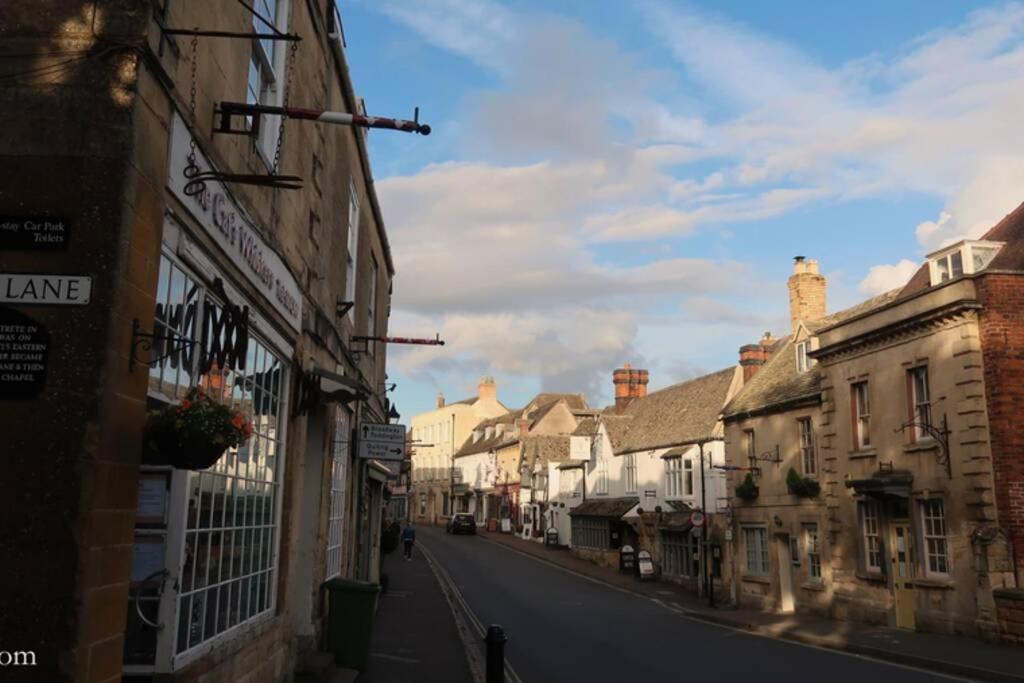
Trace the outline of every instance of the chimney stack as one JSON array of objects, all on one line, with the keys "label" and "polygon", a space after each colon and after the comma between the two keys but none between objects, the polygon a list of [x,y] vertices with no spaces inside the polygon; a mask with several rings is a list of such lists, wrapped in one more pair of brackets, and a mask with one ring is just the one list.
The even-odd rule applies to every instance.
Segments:
[{"label": "chimney stack", "polygon": [[794,271],[788,282],[791,314],[791,328],[794,333],[800,321],[813,321],[826,317],[826,278],[819,273],[818,261],[814,260],[807,260],[802,256],[796,256],[794,260]]},{"label": "chimney stack", "polygon": [[436,409],[440,409],[445,407],[445,398],[443,393],[439,392],[436,399]]},{"label": "chimney stack", "polygon": [[613,384],[615,388],[615,409],[617,415],[621,415],[633,400],[647,395],[647,385],[649,381],[649,374],[647,370],[633,369],[629,363],[625,363],[622,368],[616,369],[613,373]]},{"label": "chimney stack", "polygon": [[742,346],[739,351],[739,364],[743,369],[743,378],[744,384],[750,381],[763,365],[771,359],[772,349],[777,340],[771,335],[770,331],[766,331],[759,343]]},{"label": "chimney stack", "polygon": [[518,434],[518,438],[521,439],[529,435],[529,428],[530,422],[528,419],[520,418],[517,422]]},{"label": "chimney stack", "polygon": [[494,378],[491,376],[485,376],[480,379],[478,387],[478,398],[481,400],[496,401],[496,386]]}]

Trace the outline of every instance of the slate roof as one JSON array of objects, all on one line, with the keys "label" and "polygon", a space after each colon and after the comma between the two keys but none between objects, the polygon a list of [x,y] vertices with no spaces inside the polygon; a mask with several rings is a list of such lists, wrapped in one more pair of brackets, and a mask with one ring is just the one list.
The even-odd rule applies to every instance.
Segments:
[{"label": "slate roof", "polygon": [[[1006,243],[986,269],[995,270],[1024,270],[1024,202],[983,235],[980,239]],[[918,270],[903,289],[899,293],[899,298],[906,298],[930,288],[930,276],[928,263],[926,261]]]},{"label": "slate roof", "polygon": [[627,512],[639,503],[639,497],[625,497],[623,498],[598,498],[587,500],[570,511],[570,516],[596,517],[614,519],[619,519]]},{"label": "slate roof", "polygon": [[[723,412],[726,418],[751,413],[785,409],[801,402],[815,400],[820,396],[822,375],[819,366],[815,365],[803,373],[797,372],[793,335],[781,339],[770,359],[729,403]],[[901,291],[896,289],[819,320],[803,324],[813,334],[822,329],[880,307],[894,300]]]},{"label": "slate roof", "polygon": [[736,372],[735,368],[728,368],[723,370],[668,387],[634,400],[627,406],[623,416],[628,420],[624,435],[620,437],[613,436],[615,418],[604,417],[612,442],[613,450],[617,453],[627,453],[685,444],[714,434]]}]

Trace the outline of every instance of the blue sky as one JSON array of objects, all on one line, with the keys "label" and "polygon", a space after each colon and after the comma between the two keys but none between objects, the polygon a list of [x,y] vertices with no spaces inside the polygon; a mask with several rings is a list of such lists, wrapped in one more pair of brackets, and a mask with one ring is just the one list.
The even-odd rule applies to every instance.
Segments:
[{"label": "blue sky", "polygon": [[1019,3],[913,2],[610,2],[463,0],[354,0],[341,5],[354,84],[373,115],[409,117],[415,105],[435,131],[427,139],[375,130],[369,137],[376,182],[397,263],[391,332],[401,336],[442,334],[446,347],[392,348],[389,363],[398,409],[407,416],[429,409],[438,390],[454,401],[473,393],[479,375],[495,375],[505,405],[520,406],[539,390],[584,391],[595,406],[610,401],[610,371],[627,361],[650,370],[654,388],[736,363],[738,346],[788,327],[787,279],[795,254],[818,259],[829,280],[829,308],[834,311],[903,283],[928,251],[957,237],[978,234],[1024,200],[1024,19]]}]

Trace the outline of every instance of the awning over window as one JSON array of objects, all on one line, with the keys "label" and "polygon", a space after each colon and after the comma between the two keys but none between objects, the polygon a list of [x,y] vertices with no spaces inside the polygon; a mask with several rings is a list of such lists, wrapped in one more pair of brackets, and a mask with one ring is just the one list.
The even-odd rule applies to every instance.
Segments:
[{"label": "awning over window", "polygon": [[847,481],[846,486],[852,489],[858,494],[881,498],[909,498],[913,479],[911,474],[902,472],[897,473],[879,472],[871,478]]},{"label": "awning over window", "polygon": [[358,400],[366,400],[371,392],[367,387],[357,380],[345,377],[319,367],[314,367],[313,374],[320,378],[320,390],[323,402],[330,402],[347,403]]},{"label": "awning over window", "polygon": [[639,499],[635,497],[623,497],[625,498],[599,499],[589,500],[572,509],[569,514],[574,517],[594,517],[618,520],[627,512],[639,503]]}]

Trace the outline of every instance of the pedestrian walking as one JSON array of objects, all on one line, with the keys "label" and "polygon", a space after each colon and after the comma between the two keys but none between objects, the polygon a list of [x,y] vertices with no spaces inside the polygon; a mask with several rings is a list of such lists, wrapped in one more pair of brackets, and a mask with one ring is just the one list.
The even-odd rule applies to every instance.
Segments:
[{"label": "pedestrian walking", "polygon": [[404,555],[406,561],[411,561],[412,557],[412,551],[416,536],[412,523],[410,521],[403,531],[401,536],[404,546]]}]

